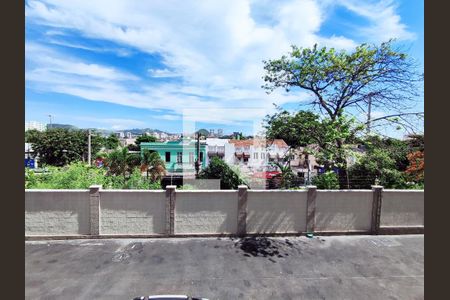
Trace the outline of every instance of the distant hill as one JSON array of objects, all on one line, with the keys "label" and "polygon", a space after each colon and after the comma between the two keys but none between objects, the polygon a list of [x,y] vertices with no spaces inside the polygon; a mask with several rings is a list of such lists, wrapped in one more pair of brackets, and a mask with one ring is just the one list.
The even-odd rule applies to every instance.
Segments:
[{"label": "distant hill", "polygon": [[47,124],[47,129],[61,128],[62,129],[78,129],[77,127],[72,125],[66,124],[59,124],[56,123],[52,124]]},{"label": "distant hill", "polygon": [[171,133],[157,129],[145,128],[141,129],[137,128],[132,128],[134,129],[118,130],[124,132],[129,132],[135,135],[141,135],[147,133],[145,132],[156,133],[162,133],[171,134]]},{"label": "distant hill", "polygon": [[[119,132],[129,132],[133,134],[134,135],[142,135],[146,133],[146,132],[153,133],[157,133],[159,134],[164,133],[170,135],[174,134],[169,132],[157,129],[147,128],[138,128],[119,130],[98,129],[96,128],[82,128],[85,129],[90,129],[105,136],[107,136],[112,133]],[[53,124],[49,125],[48,123],[47,128],[53,128],[74,129],[81,129],[73,125],[67,124],[61,124],[55,123]]]}]

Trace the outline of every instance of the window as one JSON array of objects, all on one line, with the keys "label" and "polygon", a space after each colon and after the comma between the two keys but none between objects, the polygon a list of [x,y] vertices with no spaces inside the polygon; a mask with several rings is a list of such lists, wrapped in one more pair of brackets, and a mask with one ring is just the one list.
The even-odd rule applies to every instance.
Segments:
[{"label": "window", "polygon": [[166,162],[170,162],[170,152],[165,152],[165,160]]},{"label": "window", "polygon": [[189,163],[192,164],[194,163],[194,152],[189,152]]},{"label": "window", "polygon": [[265,160],[265,153],[261,153],[261,159]]},{"label": "window", "polygon": [[256,151],[254,154],[254,159],[258,159],[258,154]]},{"label": "window", "polygon": [[177,152],[177,163],[182,163],[182,152]]},{"label": "window", "polygon": [[199,158],[200,162],[203,162],[203,152],[200,152],[200,157]]}]

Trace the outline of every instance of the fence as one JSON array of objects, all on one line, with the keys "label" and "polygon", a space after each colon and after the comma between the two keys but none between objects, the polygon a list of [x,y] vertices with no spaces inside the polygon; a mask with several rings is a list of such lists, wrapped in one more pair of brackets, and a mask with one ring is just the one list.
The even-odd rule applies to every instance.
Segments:
[{"label": "fence", "polygon": [[259,234],[299,234],[307,232],[319,234],[378,234],[401,233],[424,233],[424,190],[386,190],[376,185],[370,190],[318,190],[313,186],[309,186],[307,190],[248,190],[246,186],[240,186],[238,190],[176,190],[176,186],[169,186],[164,190],[102,190],[100,186],[93,186],[87,190],[25,190],[25,237],[31,238],[92,237],[141,237],[174,236],[205,236]]}]

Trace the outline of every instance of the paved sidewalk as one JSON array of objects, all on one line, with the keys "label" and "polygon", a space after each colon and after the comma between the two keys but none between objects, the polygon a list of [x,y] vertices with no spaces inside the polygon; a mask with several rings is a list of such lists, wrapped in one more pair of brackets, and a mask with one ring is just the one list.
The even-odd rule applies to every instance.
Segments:
[{"label": "paved sidewalk", "polygon": [[185,294],[213,299],[424,299],[424,235],[405,235],[400,236],[354,236],[275,238],[251,238],[243,239],[217,238],[161,239],[114,239],[47,241],[25,241],[26,299],[131,299],[136,296],[155,294]]}]

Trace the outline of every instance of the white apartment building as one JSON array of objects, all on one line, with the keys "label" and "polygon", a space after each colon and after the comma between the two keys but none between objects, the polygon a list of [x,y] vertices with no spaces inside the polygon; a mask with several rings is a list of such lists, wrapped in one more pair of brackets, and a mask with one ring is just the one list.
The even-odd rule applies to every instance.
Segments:
[{"label": "white apartment building", "polygon": [[288,149],[288,145],[283,140],[279,139],[272,141],[268,141],[261,139],[242,140],[211,138],[206,138],[207,152],[207,165],[212,158],[216,156],[222,159],[227,163],[231,165],[238,165],[245,172],[255,171],[267,166],[271,162],[277,161],[284,157]]},{"label": "white apartment building", "polygon": [[253,139],[249,140],[229,140],[230,143],[234,145],[235,150],[233,163],[241,166],[249,171],[255,170],[262,167],[267,166],[271,162],[277,161],[284,157],[288,149],[288,145],[281,139],[277,139],[272,141],[261,139]]},{"label": "white apartment building", "polygon": [[210,138],[206,138],[207,154],[206,161],[207,165],[212,158],[212,157],[216,156],[222,159],[229,164],[234,164],[234,156],[235,148],[233,144],[229,143],[229,139]]},{"label": "white apartment building", "polygon": [[30,122],[25,122],[25,131],[32,130],[45,131],[47,126],[46,124],[40,122],[34,121],[28,121]]}]

